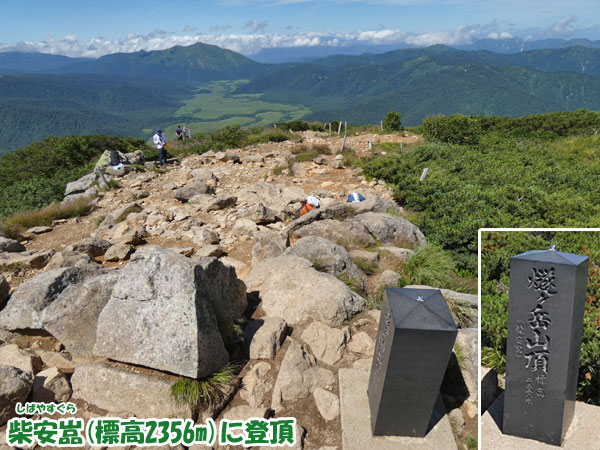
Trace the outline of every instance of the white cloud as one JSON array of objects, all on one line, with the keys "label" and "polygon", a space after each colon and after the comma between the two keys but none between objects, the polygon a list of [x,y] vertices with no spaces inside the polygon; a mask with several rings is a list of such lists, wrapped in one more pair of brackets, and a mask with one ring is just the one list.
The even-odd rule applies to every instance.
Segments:
[{"label": "white cloud", "polygon": [[556,34],[561,35],[567,35],[572,33],[575,29],[573,23],[578,19],[574,16],[570,15],[570,16],[565,17],[557,22],[551,27],[551,31]]},{"label": "white cloud", "polygon": [[264,30],[267,26],[268,25],[267,21],[265,21],[259,22],[254,19],[252,19],[248,21],[244,27],[245,28],[251,28],[254,33],[257,33]]}]

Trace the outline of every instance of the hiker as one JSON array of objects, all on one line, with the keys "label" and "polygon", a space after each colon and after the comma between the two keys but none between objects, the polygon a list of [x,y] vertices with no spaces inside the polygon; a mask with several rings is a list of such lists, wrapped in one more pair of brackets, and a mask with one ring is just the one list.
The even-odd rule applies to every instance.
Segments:
[{"label": "hiker", "polygon": [[178,126],[175,132],[176,132],[177,141],[182,141],[183,139],[183,130],[182,130],[180,125],[178,125]]},{"label": "hiker", "polygon": [[143,164],[146,162],[144,154],[140,149],[136,149],[134,152],[134,157],[135,157],[138,164]]},{"label": "hiker", "polygon": [[295,218],[301,217],[309,212],[314,209],[320,207],[320,200],[313,196],[307,196],[306,200],[301,202],[302,206],[297,210],[295,214]]},{"label": "hiker", "polygon": [[186,140],[191,138],[191,134],[189,128],[186,126],[184,126],[183,131],[184,137]]},{"label": "hiker", "polygon": [[166,140],[163,133],[161,129],[157,129],[153,137],[153,141],[156,146],[158,151],[159,161],[159,167],[161,168],[166,165]]}]

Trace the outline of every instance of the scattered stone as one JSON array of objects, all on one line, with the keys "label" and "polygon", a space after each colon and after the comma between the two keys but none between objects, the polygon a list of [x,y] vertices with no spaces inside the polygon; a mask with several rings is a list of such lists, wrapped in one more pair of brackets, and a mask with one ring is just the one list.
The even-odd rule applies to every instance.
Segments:
[{"label": "scattered stone", "polygon": [[36,374],[33,385],[32,392],[32,396],[31,400],[34,402],[65,402],[70,398],[72,391],[68,381],[58,368],[52,367]]},{"label": "scattered stone", "polygon": [[111,245],[109,241],[96,237],[89,237],[91,238],[86,238],[73,244],[69,245],[65,247],[64,251],[70,251],[87,253],[94,257],[102,256]]},{"label": "scattered stone", "polygon": [[115,225],[109,237],[109,241],[116,244],[121,244],[138,245],[144,243],[144,238],[146,235],[145,229],[139,224],[127,220]]},{"label": "scattered stone", "polygon": [[38,226],[30,228],[29,228],[26,233],[30,234],[34,234],[37,235],[47,233],[52,231],[54,227],[48,226]]},{"label": "scattered stone", "polygon": [[64,356],[70,354],[58,353],[52,351],[40,350],[36,350],[36,354],[39,356],[46,367],[54,367],[58,369],[63,373],[73,373],[75,367],[75,363]]},{"label": "scattered stone", "polygon": [[182,202],[186,202],[195,196],[201,194],[214,194],[214,188],[205,183],[198,182],[194,182],[175,190],[174,198]]},{"label": "scattered stone", "polygon": [[196,204],[200,206],[203,210],[208,211],[213,211],[220,210],[235,206],[237,201],[237,197],[225,194],[223,195],[214,196],[209,194],[200,194],[193,197],[189,200],[189,203]]},{"label": "scattered stone", "polygon": [[285,338],[285,334],[287,330],[287,325],[284,320],[276,317],[267,317],[260,319],[250,321],[244,329],[243,336],[247,353],[251,359],[273,359],[280,348]]},{"label": "scattered stone", "polygon": [[134,198],[139,200],[140,199],[148,198],[150,195],[150,193],[148,191],[140,189],[135,189],[131,191],[131,193]]},{"label": "scattered stone", "polygon": [[41,251],[27,251],[19,253],[0,253],[0,271],[11,271],[20,268],[40,269],[44,268],[55,253],[55,250],[43,250]]},{"label": "scattered stone", "polygon": [[215,182],[219,181],[218,177],[211,171],[207,169],[203,168],[199,168],[191,171],[192,177],[198,182],[207,183],[211,181]]},{"label": "scattered stone", "polygon": [[318,360],[330,365],[334,364],[342,358],[346,345],[347,334],[343,331],[336,328],[332,328],[320,322],[314,321],[302,333],[301,338],[310,348],[311,351]]},{"label": "scattered stone", "polygon": [[228,151],[224,152],[218,152],[215,154],[215,158],[217,161],[226,162],[231,161],[234,163],[241,163],[241,161],[238,155],[232,152]]},{"label": "scattered stone", "polygon": [[16,416],[15,407],[18,402],[24,403],[28,397],[33,385],[33,376],[29,373],[12,366],[0,365],[0,426],[2,426],[10,419]]},{"label": "scattered stone", "polygon": [[10,239],[4,237],[0,237],[0,252],[18,253],[26,251],[26,247],[22,244],[16,240]]},{"label": "scattered stone", "polygon": [[192,418],[191,406],[175,404],[171,399],[170,390],[173,380],[144,373],[140,373],[103,363],[92,363],[77,367],[71,379],[73,394],[73,398],[81,399],[100,408],[112,411],[129,411],[137,417],[144,418],[176,417],[185,418]]},{"label": "scattered stone", "polygon": [[245,218],[241,218],[236,221],[231,232],[232,236],[238,236],[251,235],[255,233],[255,232],[259,230],[258,226],[252,220]]},{"label": "scattered stone", "polygon": [[209,246],[204,246],[198,249],[195,253],[194,257],[220,257],[226,254],[224,250],[218,245],[207,245]]},{"label": "scattered stone", "polygon": [[306,168],[300,163],[296,163],[292,165],[291,170],[293,176],[298,177],[305,176],[306,174]]},{"label": "scattered stone", "polygon": [[58,268],[76,267],[83,268],[89,268],[100,267],[90,254],[86,253],[64,250],[61,252],[57,252],[50,260],[44,270],[50,270]]},{"label": "scattered stone", "polygon": [[[310,261],[293,255],[283,255],[276,258],[267,259],[256,266],[245,280],[249,291],[258,291],[262,302],[261,306],[268,316],[282,317],[288,324],[297,324],[311,319],[320,321],[332,326],[339,326],[343,322],[366,308],[366,301],[357,294],[349,290],[345,284],[330,274],[322,273],[314,270]],[[313,293],[318,292],[318,297]]]},{"label": "scattered stone", "polygon": [[9,330],[24,329],[42,329],[42,324],[39,317],[42,310],[55,301],[58,297],[69,285],[79,283],[88,276],[91,272],[78,268],[60,268],[40,273],[28,280],[21,283],[11,296],[5,308],[0,313],[0,326]]},{"label": "scattered stone", "polygon": [[254,408],[263,406],[267,399],[267,393],[270,388],[270,384],[266,377],[272,366],[263,360],[254,365],[247,374],[243,377],[240,392],[240,397],[247,402],[250,406]]},{"label": "scattered stone", "polygon": [[252,250],[252,266],[254,267],[263,260],[279,256],[283,254],[288,244],[288,239],[287,235],[266,229],[255,232],[253,235],[254,244]]},{"label": "scattered stone", "polygon": [[381,243],[398,243],[415,248],[425,243],[425,237],[417,227],[405,219],[390,214],[382,213],[368,212],[355,217],[351,220],[362,225]]},{"label": "scattered stone", "polygon": [[327,159],[322,156],[318,156],[314,158],[313,157],[313,162],[317,164],[318,165],[327,165],[328,161]]},{"label": "scattered stone", "polygon": [[134,249],[132,245],[126,244],[115,244],[109,248],[106,252],[104,256],[104,260],[108,262],[112,262],[125,260],[129,258],[129,256],[133,253]]},{"label": "scattered stone", "polygon": [[344,167],[343,163],[342,161],[338,159],[334,159],[330,164],[331,167],[335,169],[343,169]]},{"label": "scattered stone", "polygon": [[273,390],[271,407],[276,410],[281,407],[282,401],[295,400],[306,397],[320,387],[326,389],[332,387],[335,381],[334,374],[328,370],[317,366],[315,358],[309,353],[305,347],[288,337],[289,346],[283,359],[281,365]]},{"label": "scattered stone", "polygon": [[35,354],[21,349],[15,344],[6,344],[0,347],[0,365],[15,367],[23,371],[33,375],[40,371],[43,365],[41,359]]},{"label": "scattered stone", "polygon": [[251,220],[258,225],[263,225],[275,222],[278,220],[282,220],[277,215],[276,211],[268,207],[264,203],[258,203],[248,208],[240,210],[238,216],[247,218]]},{"label": "scattered stone", "polygon": [[219,258],[221,262],[226,265],[234,268],[236,275],[240,280],[244,280],[246,276],[250,273],[250,267],[244,263],[236,259],[227,256]]},{"label": "scattered stone", "polygon": [[219,244],[220,240],[219,236],[217,232],[205,226],[202,227],[196,227],[192,230],[193,232],[192,240],[197,246],[214,245]]},{"label": "scattered stone", "polygon": [[141,210],[140,204],[136,202],[132,202],[124,205],[110,212],[99,225],[97,233],[101,235],[112,229],[116,225],[121,222],[127,219],[127,217],[130,213]]},{"label": "scattered stone", "polygon": [[350,342],[347,347],[350,351],[363,354],[369,356],[373,356],[375,347],[373,339],[365,332],[359,332],[353,336]]},{"label": "scattered stone", "polygon": [[66,287],[56,300],[43,310],[41,314],[41,321],[43,328],[49,332],[59,340],[73,356],[91,357],[96,338],[96,331],[98,316],[110,298],[113,288],[117,282],[119,275],[117,271],[112,271],[108,273],[102,273],[92,278],[87,279],[84,283],[73,284]]},{"label": "scattered stone", "polygon": [[342,221],[331,219],[325,219],[303,226],[295,231],[295,234],[301,237],[310,236],[319,236],[329,240],[339,245],[346,246],[349,244],[357,244],[365,247],[374,245],[376,242],[371,235],[365,226],[360,223],[346,220]]},{"label": "scattered stone", "polygon": [[207,287],[200,260],[188,258],[154,245],[148,245],[137,250],[128,264],[119,271],[119,278],[113,290],[111,298],[99,315],[94,355],[107,357],[119,361],[141,365],[194,378],[210,375],[227,363],[228,357],[217,324]]},{"label": "scattered stone", "polygon": [[333,420],[339,416],[339,401],[338,396],[334,394],[321,388],[316,388],[313,393],[313,394],[317,408],[322,417],[327,421]]},{"label": "scattered stone", "polygon": [[167,248],[179,254],[183,255],[187,257],[192,257],[190,256],[194,255],[195,251],[193,247],[182,247],[184,248],[176,247]]}]

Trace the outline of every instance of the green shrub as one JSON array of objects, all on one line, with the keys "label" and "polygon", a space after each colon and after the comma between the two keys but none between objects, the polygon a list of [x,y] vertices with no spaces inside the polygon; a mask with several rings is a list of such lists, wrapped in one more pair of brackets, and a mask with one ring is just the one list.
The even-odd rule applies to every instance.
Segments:
[{"label": "green shrub", "polygon": [[466,144],[474,145],[478,143],[482,133],[481,126],[478,119],[460,114],[456,114],[447,117],[443,115],[435,116],[429,116],[423,120],[422,124],[424,136],[428,139],[453,144],[465,145]]},{"label": "green shrub", "polygon": [[409,284],[426,285],[439,288],[452,288],[456,278],[455,267],[455,263],[450,255],[438,247],[430,243],[426,243],[417,248],[413,256],[404,264],[403,273],[405,284]]},{"label": "green shrub", "polygon": [[402,129],[401,118],[401,113],[396,111],[389,111],[383,120],[383,126],[384,130],[390,132],[395,131],[399,131]]}]

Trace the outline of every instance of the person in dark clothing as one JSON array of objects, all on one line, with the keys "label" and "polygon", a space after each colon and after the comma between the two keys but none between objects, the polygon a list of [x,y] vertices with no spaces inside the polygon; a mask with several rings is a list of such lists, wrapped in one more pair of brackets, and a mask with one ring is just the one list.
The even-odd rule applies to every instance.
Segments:
[{"label": "person in dark clothing", "polygon": [[175,132],[176,132],[177,141],[182,141],[184,136],[183,131],[180,125],[178,125],[178,126]]}]

